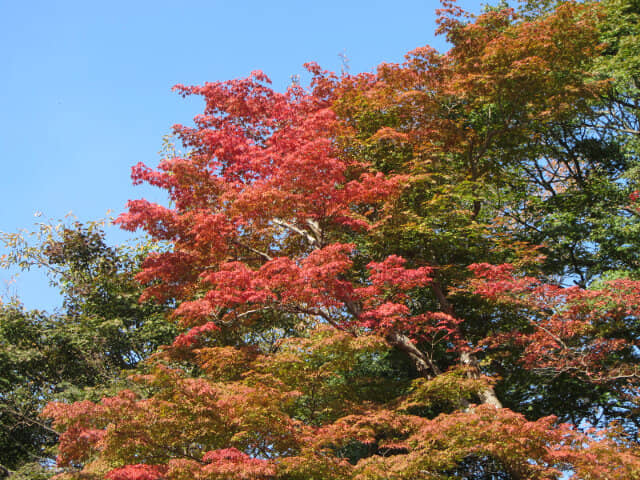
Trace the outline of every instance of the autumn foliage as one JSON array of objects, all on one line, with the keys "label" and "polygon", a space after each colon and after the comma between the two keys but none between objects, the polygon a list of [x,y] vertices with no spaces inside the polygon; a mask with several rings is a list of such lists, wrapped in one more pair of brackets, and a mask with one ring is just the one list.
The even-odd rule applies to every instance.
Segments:
[{"label": "autumn foliage", "polygon": [[[133,182],[151,184],[168,192],[168,206],[135,199],[117,221],[126,230],[142,229],[163,246],[147,258],[137,279],[147,287],[142,298],[176,303],[172,318],[186,331],[155,353],[131,380],[131,388],[97,402],[51,403],[43,412],[61,432],[58,463],[65,471],[61,478],[125,480],[328,479],[557,478],[640,479],[640,453],[637,442],[640,286],[626,256],[596,275],[590,254],[609,248],[606,239],[593,240],[582,253],[573,245],[573,263],[558,267],[571,221],[556,227],[557,242],[549,241],[553,196],[588,188],[564,165],[572,148],[577,167],[605,173],[595,156],[577,155],[578,142],[561,143],[558,131],[591,134],[583,125],[597,119],[614,80],[596,72],[594,61],[607,49],[600,38],[607,13],[598,2],[491,8],[475,18],[447,0],[439,12],[439,30],[453,46],[444,55],[426,47],[410,52],[402,65],[381,64],[376,73],[337,76],[312,63],[307,66],[313,78],[308,89],[294,83],[283,94],[272,90],[266,75],[255,71],[249,78],[174,89],[183,95],[200,95],[207,105],[191,126],[173,127],[187,154],[166,158],[155,168],[140,164],[133,168]],[[626,208],[634,179],[608,183]],[[629,208],[619,217],[630,225],[638,214]],[[569,282],[588,269],[588,282]]]}]

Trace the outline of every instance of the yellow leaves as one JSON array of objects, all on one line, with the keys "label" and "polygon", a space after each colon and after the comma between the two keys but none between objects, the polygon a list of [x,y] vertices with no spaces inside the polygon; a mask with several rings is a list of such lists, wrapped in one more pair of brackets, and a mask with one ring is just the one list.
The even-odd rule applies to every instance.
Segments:
[{"label": "yellow leaves", "polygon": [[401,410],[412,411],[422,408],[433,408],[437,411],[456,410],[474,402],[477,395],[492,385],[495,381],[487,377],[474,378],[469,376],[466,367],[458,366],[430,380],[423,378],[413,380],[411,392],[403,401],[400,406]]},{"label": "yellow leaves", "polygon": [[322,428],[316,440],[318,447],[334,449],[338,446],[347,445],[351,442],[356,441],[366,444],[375,444],[379,442],[389,445],[393,443],[397,446],[402,442],[402,447],[406,448],[404,441],[411,433],[415,433],[424,420],[408,415],[399,414],[391,410],[385,409],[370,410],[358,415],[349,415],[341,418],[334,423]]},{"label": "yellow leaves", "polygon": [[194,352],[196,356],[196,361],[205,371],[210,379],[217,381],[223,381],[236,380],[240,378],[241,374],[247,371],[250,365],[250,361],[255,358],[256,353],[245,348],[241,349],[230,347],[213,347],[197,349]]},{"label": "yellow leaves", "polygon": [[389,141],[395,143],[403,143],[409,140],[409,136],[405,133],[403,133],[389,127],[381,127],[372,137],[373,140],[384,141]]},{"label": "yellow leaves", "polygon": [[254,371],[247,374],[246,381],[256,384],[269,384],[295,399],[294,403],[286,407],[287,411],[295,418],[314,424],[320,424],[351,412],[361,411],[363,407],[357,403],[357,399],[363,400],[373,392],[369,392],[380,380],[368,378],[364,370],[371,367],[371,363],[389,349],[382,338],[364,335],[356,337],[327,326],[322,326],[311,332],[308,337],[289,338],[281,341],[277,353],[258,357],[253,365]]}]

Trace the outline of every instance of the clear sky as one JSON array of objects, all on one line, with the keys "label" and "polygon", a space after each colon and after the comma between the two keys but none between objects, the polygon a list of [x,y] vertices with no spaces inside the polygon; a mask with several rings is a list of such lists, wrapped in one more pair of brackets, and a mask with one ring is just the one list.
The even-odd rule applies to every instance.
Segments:
[{"label": "clear sky", "polygon": [[[292,75],[303,74],[302,63],[315,61],[328,70],[341,70],[341,54],[347,55],[351,72],[369,71],[382,62],[401,62],[406,51],[428,44],[443,52],[447,48],[443,38],[434,36],[436,0],[332,0],[305,2],[290,0],[182,1],[0,0],[0,196],[0,230],[7,232],[33,228],[36,211],[57,219],[71,211],[82,221],[104,217],[109,209],[118,214],[130,198],[164,199],[159,192],[130,185],[130,167],[140,161],[156,166],[163,137],[175,123],[188,123],[202,108],[199,98],[183,99],[169,89],[176,83],[193,84],[247,76],[253,70],[262,70],[272,78],[275,89],[284,90]],[[13,287],[28,308],[53,308],[60,304],[57,294],[49,288],[41,273],[22,275]],[[481,7],[481,1],[459,1],[459,5],[476,13]],[[110,239],[117,243],[125,238],[122,232],[110,232]],[[0,271],[0,293],[10,275]]]}]

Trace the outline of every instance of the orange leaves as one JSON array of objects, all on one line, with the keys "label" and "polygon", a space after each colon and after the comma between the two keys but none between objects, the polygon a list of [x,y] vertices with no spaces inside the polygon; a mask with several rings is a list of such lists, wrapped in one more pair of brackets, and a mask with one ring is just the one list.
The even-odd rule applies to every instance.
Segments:
[{"label": "orange leaves", "polygon": [[256,353],[248,350],[250,349],[240,349],[232,347],[208,347],[195,350],[196,362],[207,374],[208,378],[215,380],[234,380],[239,379],[244,372],[249,369],[249,362],[255,357]]},{"label": "orange leaves", "polygon": [[579,478],[596,478],[625,479],[636,478],[638,471],[638,459],[631,449],[614,445],[610,440],[589,438],[566,425],[557,425],[553,416],[529,422],[522,416],[505,409],[497,410],[489,406],[477,406],[473,411],[442,415],[430,420],[414,416],[398,414],[388,410],[371,411],[364,415],[350,415],[316,431],[314,435],[307,438],[309,444],[296,453],[275,460],[254,457],[234,447],[219,448],[202,452],[197,459],[175,458],[160,464],[134,464],[112,470],[105,476],[110,480],[211,480],[233,478],[251,480],[278,478],[307,478],[311,475],[325,479],[411,479],[445,475],[457,477],[484,466],[514,477],[534,479],[556,478],[570,470]]},{"label": "orange leaves", "polygon": [[321,448],[334,449],[345,446],[354,441],[370,445],[377,449],[379,441],[388,444],[392,442],[407,449],[407,444],[403,442],[414,432],[423,421],[421,418],[397,414],[389,410],[380,410],[378,411],[370,411],[362,415],[351,415],[343,417],[330,426],[325,427],[318,433],[317,446]]},{"label": "orange leaves", "polygon": [[[573,436],[573,432],[564,426],[554,426],[554,418],[546,418],[530,423],[522,416],[505,409],[497,410],[489,405],[475,407],[474,412],[458,413],[439,417],[426,423],[411,440],[417,451],[409,457],[410,469],[438,470],[454,469],[462,459],[471,457],[482,458],[486,456],[495,460],[510,474],[523,478],[552,478],[560,473],[558,467],[562,466],[548,455],[548,449],[563,444],[567,436]],[[574,434],[580,439],[580,434]]]},{"label": "orange leaves", "polygon": [[392,128],[388,127],[383,127],[378,130],[372,138],[372,140],[382,140],[402,143],[407,141],[409,137],[406,133],[400,132]]},{"label": "orange leaves", "polygon": [[[353,478],[364,479],[386,479],[437,478],[444,474],[455,478],[489,470],[516,478],[538,479],[557,478],[565,471],[571,470],[580,478],[633,478],[637,475],[638,459],[631,450],[621,449],[621,458],[613,459],[606,451],[613,445],[605,440],[597,441],[577,432],[566,425],[556,425],[553,417],[545,418],[532,422],[506,409],[497,410],[489,405],[475,407],[472,412],[462,412],[440,416],[432,420],[428,420],[407,416],[401,420],[404,424],[404,454],[374,455],[362,460],[354,467]],[[351,438],[384,445],[384,429],[377,425],[375,429],[362,428],[368,423],[361,420],[353,425],[361,425],[361,429],[350,432]],[[387,428],[392,428],[393,423],[387,418]],[[380,419],[385,418],[379,414],[373,418]]]},{"label": "orange leaves", "polygon": [[[285,452],[294,445],[294,434],[297,428],[296,422],[284,415],[281,410],[291,399],[291,392],[282,392],[264,384],[253,386],[240,382],[219,383],[202,378],[186,378],[178,371],[157,365],[152,374],[135,378],[138,383],[145,384],[156,393],[147,400],[125,390],[115,397],[103,399],[98,405],[88,402],[69,405],[51,404],[44,414],[54,416],[56,424],[68,428],[61,439],[59,465],[64,466],[91,460],[97,454],[103,459],[129,464],[159,464],[179,456],[187,445],[191,450],[187,457],[202,456],[206,451],[233,446],[244,451]],[[131,475],[150,470],[137,465],[135,468],[116,470],[114,475]],[[205,367],[211,357],[209,352],[201,351]]]},{"label": "orange leaves", "polygon": [[[588,102],[604,91],[609,82],[594,77],[592,63],[601,48],[597,24],[599,6],[595,3],[563,2],[547,15],[527,19],[512,8],[493,8],[476,17],[465,12],[453,2],[444,2],[443,9],[439,10],[438,32],[446,35],[453,48],[442,54],[426,46],[410,52],[404,65],[381,65],[374,79],[357,77],[343,80],[344,97],[339,100],[337,110],[345,117],[345,136],[350,150],[360,147],[365,153],[374,142],[394,143],[396,150],[412,151],[417,162],[413,172],[431,170],[426,163],[445,158],[453,160],[456,170],[450,173],[461,181],[476,180],[498,166],[488,153],[503,146],[526,145],[542,125],[589,109]],[[441,175],[445,168],[439,163],[433,174]],[[376,119],[370,126],[360,119]],[[518,162],[517,157],[508,161]]]},{"label": "orange leaves", "polygon": [[157,465],[137,464],[115,469],[106,474],[107,480],[161,480],[165,479],[178,480],[224,480],[230,478],[241,480],[261,480],[271,478],[275,475],[276,471],[275,465],[268,461],[250,457],[234,448],[228,448],[206,452],[200,462],[186,459],[182,460],[170,460],[166,465]]},{"label": "orange leaves", "polygon": [[136,465],[129,465],[121,468],[115,469],[106,474],[106,478],[109,480],[160,480],[164,478],[167,470],[166,466],[158,465],[134,464]]},{"label": "orange leaves", "polygon": [[448,54],[455,68],[451,83],[452,91],[464,96],[473,102],[493,101],[503,103],[507,100],[520,109],[530,109],[529,115],[538,115],[531,107],[546,110],[545,105],[554,108],[554,115],[562,114],[558,107],[565,104],[576,108],[575,101],[580,98],[590,97],[594,85],[588,79],[592,76],[584,68],[597,51],[599,43],[594,7],[566,1],[550,15],[525,22],[511,9],[490,11],[477,17],[473,23],[464,24],[453,23],[448,32],[454,45]]},{"label": "orange leaves", "polygon": [[400,415],[388,410],[371,411],[366,415],[347,416],[318,432],[316,444],[327,456],[339,454],[355,455],[350,474],[340,478],[367,479],[394,479],[435,478],[446,475],[457,478],[485,468],[518,478],[542,479],[559,477],[564,471],[571,470],[580,478],[634,478],[639,464],[633,450],[619,447],[621,457],[616,459],[610,457],[610,449],[614,446],[608,440],[591,438],[563,424],[558,425],[552,416],[529,422],[521,415],[505,409],[498,410],[488,405],[474,407],[472,411],[441,415],[431,420],[409,415]]},{"label": "orange leaves", "polygon": [[203,461],[209,464],[202,470],[207,474],[212,474],[223,478],[233,474],[234,478],[251,480],[263,478],[269,478],[275,475],[275,466],[271,463],[265,460],[252,458],[234,448],[230,448],[207,452],[203,457]]}]

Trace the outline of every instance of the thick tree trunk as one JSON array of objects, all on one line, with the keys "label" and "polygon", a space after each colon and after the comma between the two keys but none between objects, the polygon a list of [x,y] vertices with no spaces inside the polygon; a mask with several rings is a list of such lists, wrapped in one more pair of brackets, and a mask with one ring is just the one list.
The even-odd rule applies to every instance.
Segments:
[{"label": "thick tree trunk", "polygon": [[[469,368],[468,374],[470,378],[479,378],[480,372],[477,360],[474,355],[464,351],[460,356],[461,363]],[[478,393],[482,404],[489,404],[494,406],[497,408],[503,408],[502,404],[497,397],[493,388],[489,387]]]},{"label": "thick tree trunk", "polygon": [[416,347],[406,335],[396,332],[394,332],[389,334],[386,338],[389,343],[407,354],[414,364],[419,374],[424,377],[430,379],[442,373],[429,357]]},{"label": "thick tree trunk", "polygon": [[[469,374],[470,378],[479,378],[481,373],[479,367],[477,359],[474,355],[468,352],[462,352],[460,356],[460,363],[469,368]],[[446,297],[439,283],[435,279],[431,286],[434,293],[444,312],[451,316],[455,317],[455,313],[453,307]],[[488,387],[479,393],[480,400],[484,404],[489,404],[494,406],[497,408],[502,408],[502,404],[497,397],[493,388],[492,387]]]}]

